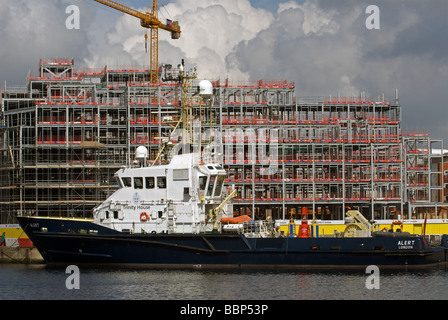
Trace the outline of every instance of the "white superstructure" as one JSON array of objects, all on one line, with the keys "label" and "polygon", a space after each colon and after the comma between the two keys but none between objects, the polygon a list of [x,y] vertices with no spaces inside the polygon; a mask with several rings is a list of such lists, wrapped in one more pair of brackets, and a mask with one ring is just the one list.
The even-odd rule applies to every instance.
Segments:
[{"label": "white superstructure", "polygon": [[145,166],[144,151],[140,148],[136,153],[136,159],[139,158],[140,167],[122,168],[114,175],[120,187],[104,202],[94,209],[94,222],[116,230],[133,233],[196,233],[213,231],[214,222],[220,221],[222,217],[233,217],[233,211],[230,205],[226,205],[215,217],[212,210],[216,208],[223,202],[227,190],[222,190],[226,172],[220,164],[198,164],[199,154],[194,153],[177,155],[173,156],[169,164],[150,167]]}]

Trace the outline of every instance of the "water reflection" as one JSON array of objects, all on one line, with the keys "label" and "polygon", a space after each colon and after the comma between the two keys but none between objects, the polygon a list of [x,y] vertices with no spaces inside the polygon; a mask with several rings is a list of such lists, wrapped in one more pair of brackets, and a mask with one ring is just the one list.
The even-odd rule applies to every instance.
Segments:
[{"label": "water reflection", "polygon": [[385,299],[448,299],[448,273],[441,269],[425,271],[380,271],[380,289],[366,289],[367,274],[357,271],[321,271],[317,272],[307,271],[251,271],[237,270],[233,271],[175,270],[153,270],[81,269],[79,290],[68,290],[64,284],[69,274],[65,274],[65,269],[56,269],[48,268],[43,265],[9,265],[0,265],[1,299],[85,299],[94,300],[98,299],[155,300],[280,300],[302,300]]}]

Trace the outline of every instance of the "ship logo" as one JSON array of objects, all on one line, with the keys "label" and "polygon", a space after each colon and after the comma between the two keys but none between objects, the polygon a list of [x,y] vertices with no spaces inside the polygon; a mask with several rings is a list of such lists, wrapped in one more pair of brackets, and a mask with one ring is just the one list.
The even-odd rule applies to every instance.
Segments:
[{"label": "ship logo", "polygon": [[140,197],[138,193],[136,192],[133,197],[133,202],[136,206],[137,205],[140,203]]}]

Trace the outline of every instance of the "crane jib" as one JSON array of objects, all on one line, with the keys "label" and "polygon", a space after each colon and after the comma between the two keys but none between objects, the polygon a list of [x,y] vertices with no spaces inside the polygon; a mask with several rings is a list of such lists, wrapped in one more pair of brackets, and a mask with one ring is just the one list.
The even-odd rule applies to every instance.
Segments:
[{"label": "crane jib", "polygon": [[143,13],[112,0],[93,0],[122,12],[133,16],[140,19],[140,23],[143,28],[152,28],[151,45],[150,70],[150,80],[152,85],[158,85],[158,28],[171,32],[171,39],[179,39],[181,32],[178,22],[167,19],[167,23],[162,23],[158,18],[157,0],[153,0],[152,12]]}]

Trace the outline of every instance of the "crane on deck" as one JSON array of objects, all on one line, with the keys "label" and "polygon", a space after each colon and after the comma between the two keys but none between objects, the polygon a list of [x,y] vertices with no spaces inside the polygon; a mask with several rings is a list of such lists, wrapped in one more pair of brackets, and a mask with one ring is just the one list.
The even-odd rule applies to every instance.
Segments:
[{"label": "crane on deck", "polygon": [[112,0],[93,0],[95,1],[140,19],[141,26],[145,28],[151,29],[150,36],[150,79],[151,85],[157,86],[159,82],[158,71],[158,30],[161,29],[171,32],[171,39],[180,39],[181,30],[178,21],[174,21],[167,19],[166,23],[162,23],[158,18],[158,11],[157,0],[153,0],[152,8],[151,12],[143,13]]}]

